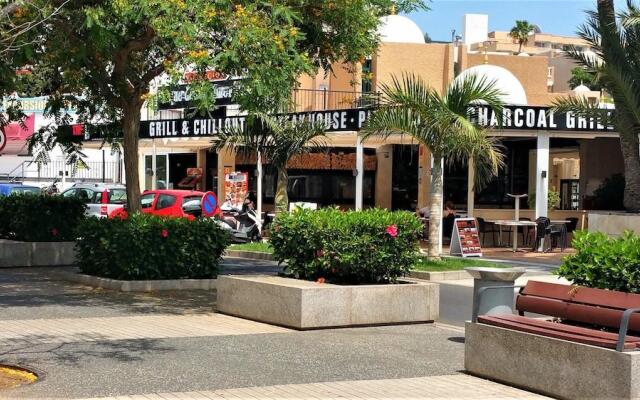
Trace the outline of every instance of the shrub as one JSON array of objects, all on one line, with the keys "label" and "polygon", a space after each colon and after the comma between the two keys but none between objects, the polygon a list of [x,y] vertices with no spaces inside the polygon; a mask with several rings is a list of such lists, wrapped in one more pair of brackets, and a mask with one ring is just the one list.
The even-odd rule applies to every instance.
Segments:
[{"label": "shrub", "polygon": [[219,265],[222,253],[229,243],[230,237],[212,219],[199,219],[192,221],[182,218],[165,218],[141,214],[134,214],[125,219],[107,219],[89,218],[79,229],[80,238],[76,246],[78,265],[83,273],[116,279],[133,280],[146,280],[192,278],[215,278],[219,271]]},{"label": "shrub", "polygon": [[556,273],[578,285],[589,287],[636,293],[640,293],[640,236],[627,231],[620,238],[611,238],[604,234],[599,232],[590,233],[585,231],[579,231],[574,235],[573,246],[578,253],[566,257]]},{"label": "shrub", "polygon": [[355,284],[382,283],[395,282],[397,278],[407,273],[417,259],[418,238],[422,231],[422,224],[413,214],[406,212],[392,212],[380,209],[342,212],[336,209],[329,208],[316,211],[306,210],[299,210],[292,213],[279,215],[274,222],[271,232],[270,243],[274,250],[274,256],[278,261],[287,263],[286,270],[301,279],[314,280],[323,279],[332,283]]},{"label": "shrub", "polygon": [[85,218],[85,205],[80,199],[57,196],[49,196],[17,194],[4,197],[0,196],[0,238],[23,241],[72,241],[76,239],[76,228]]}]

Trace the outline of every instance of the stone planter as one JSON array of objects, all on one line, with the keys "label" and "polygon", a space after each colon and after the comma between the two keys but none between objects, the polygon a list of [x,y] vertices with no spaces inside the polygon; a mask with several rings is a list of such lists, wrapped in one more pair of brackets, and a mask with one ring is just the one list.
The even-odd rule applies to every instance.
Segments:
[{"label": "stone planter", "polygon": [[25,242],[5,240],[0,240],[0,267],[21,267],[44,266],[61,266],[74,265],[76,256],[75,249],[75,242]]},{"label": "stone planter", "polygon": [[640,399],[640,351],[624,352],[542,336],[476,323],[467,323],[465,331],[465,370],[474,375],[559,398],[580,400],[585,399]]},{"label": "stone planter", "polygon": [[437,284],[422,282],[407,282],[400,284],[376,285],[334,285],[287,278],[266,276],[219,276],[217,286],[217,308],[219,312],[245,318],[303,330],[334,327],[431,322],[438,318],[439,306],[439,288]]},{"label": "stone planter", "polygon": [[469,273],[464,270],[454,271],[426,271],[412,270],[408,273],[410,278],[432,281],[441,281],[454,280],[471,279],[472,277]]},{"label": "stone planter", "polygon": [[631,230],[640,235],[640,214],[625,213],[619,212],[589,212],[588,217],[588,230],[592,232],[602,232],[611,236],[620,236],[627,230]]},{"label": "stone planter", "polygon": [[93,287],[113,290],[125,292],[150,292],[170,290],[212,290],[216,288],[217,279],[179,279],[157,280],[120,280],[100,277],[73,272],[61,272],[60,275],[63,279],[73,282]]}]

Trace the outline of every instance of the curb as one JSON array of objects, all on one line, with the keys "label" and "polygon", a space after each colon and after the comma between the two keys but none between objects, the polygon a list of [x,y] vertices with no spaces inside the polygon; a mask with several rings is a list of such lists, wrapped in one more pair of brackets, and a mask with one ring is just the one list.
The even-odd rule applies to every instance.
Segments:
[{"label": "curb", "polygon": [[241,258],[257,260],[271,261],[275,261],[273,254],[262,252],[253,251],[237,250],[225,250],[224,256],[237,258]]},{"label": "curb", "polygon": [[147,292],[171,290],[211,290],[216,289],[217,283],[217,279],[185,279],[163,280],[127,281],[99,277],[72,272],[61,272],[59,275],[64,279],[73,282],[82,284],[93,287],[114,290],[124,292]]},{"label": "curb", "polygon": [[444,281],[453,280],[472,279],[472,277],[469,273],[464,270],[454,271],[425,271],[411,270],[409,273],[409,277],[416,279],[432,281]]}]

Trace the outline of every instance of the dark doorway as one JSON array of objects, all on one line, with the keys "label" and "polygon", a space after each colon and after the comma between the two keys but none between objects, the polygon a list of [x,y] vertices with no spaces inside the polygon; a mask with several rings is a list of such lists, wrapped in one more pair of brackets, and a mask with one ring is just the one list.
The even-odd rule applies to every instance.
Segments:
[{"label": "dark doorway", "polygon": [[178,184],[181,180],[187,176],[187,169],[197,167],[197,155],[194,153],[181,153],[177,154],[169,154],[169,177],[170,187],[173,187],[175,189],[179,189]]},{"label": "dark doorway", "polygon": [[419,164],[418,145],[393,145],[393,152],[392,189],[392,210],[406,210],[415,211],[417,206],[418,190],[418,176]]}]

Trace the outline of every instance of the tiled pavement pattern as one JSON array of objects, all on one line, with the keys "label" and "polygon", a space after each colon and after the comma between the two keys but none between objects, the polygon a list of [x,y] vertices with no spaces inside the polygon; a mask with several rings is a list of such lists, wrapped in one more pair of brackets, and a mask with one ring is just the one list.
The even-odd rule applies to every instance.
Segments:
[{"label": "tiled pavement pattern", "polygon": [[232,317],[220,314],[210,314],[208,315],[160,315],[94,318],[17,320],[3,321],[0,331],[0,345],[59,343],[84,342],[135,339],[151,339],[208,336],[272,333],[288,332],[288,329]]},{"label": "tiled pavement pattern", "polygon": [[142,395],[101,398],[101,400],[163,400],[188,399],[199,400],[212,399],[216,400],[229,399],[237,400],[278,399],[336,399],[347,400],[378,399],[382,400],[399,399],[470,399],[477,400],[484,399],[501,400],[524,399],[539,400],[549,398],[463,374],[436,376],[415,378],[357,381],[350,381],[270,386],[209,391],[174,393],[161,393]]}]

